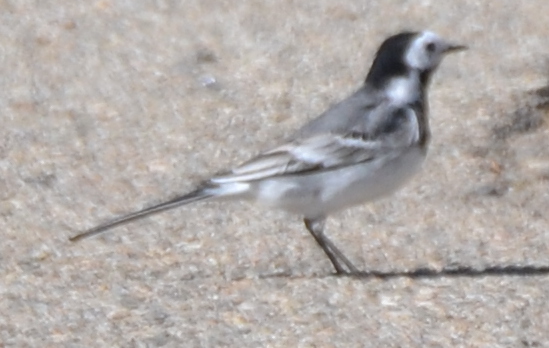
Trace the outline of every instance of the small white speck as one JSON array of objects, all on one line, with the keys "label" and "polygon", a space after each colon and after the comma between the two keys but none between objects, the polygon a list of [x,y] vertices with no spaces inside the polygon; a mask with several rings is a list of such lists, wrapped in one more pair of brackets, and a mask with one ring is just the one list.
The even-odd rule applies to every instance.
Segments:
[{"label": "small white speck", "polygon": [[201,84],[205,87],[212,87],[217,84],[217,81],[215,77],[211,75],[203,75],[205,76],[201,76],[199,80]]}]

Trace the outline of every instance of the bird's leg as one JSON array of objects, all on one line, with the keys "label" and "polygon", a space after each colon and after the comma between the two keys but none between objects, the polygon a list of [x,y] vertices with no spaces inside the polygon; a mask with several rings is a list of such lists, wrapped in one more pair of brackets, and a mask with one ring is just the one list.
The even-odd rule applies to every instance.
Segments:
[{"label": "bird's leg", "polygon": [[[338,274],[352,274],[360,272],[327,237],[323,233],[325,218],[321,218],[319,219],[304,219],[305,226],[328,257],[332,263]],[[348,268],[348,272],[340,263],[340,260]]]}]

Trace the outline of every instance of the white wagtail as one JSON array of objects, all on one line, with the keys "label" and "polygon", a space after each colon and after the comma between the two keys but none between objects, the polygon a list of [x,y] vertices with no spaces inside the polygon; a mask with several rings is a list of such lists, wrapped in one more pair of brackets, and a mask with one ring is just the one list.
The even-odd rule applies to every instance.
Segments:
[{"label": "white wagtail", "polygon": [[418,171],[426,155],[430,137],[428,120],[427,89],[431,76],[446,53],[462,50],[465,46],[449,43],[431,31],[418,32],[404,32],[387,38],[378,50],[364,84],[352,95],[335,105],[300,129],[284,144],[261,154],[229,171],[223,172],[204,182],[192,192],[165,202],[118,218],[74,236],[69,240],[76,241],[98,234],[112,228],[149,215],[194,202],[224,198],[253,200],[272,208],[278,208],[304,216],[305,226],[329,258],[338,273],[357,273],[358,269],[345,256],[323,233],[325,220],[328,214],[390,194],[402,185]]}]

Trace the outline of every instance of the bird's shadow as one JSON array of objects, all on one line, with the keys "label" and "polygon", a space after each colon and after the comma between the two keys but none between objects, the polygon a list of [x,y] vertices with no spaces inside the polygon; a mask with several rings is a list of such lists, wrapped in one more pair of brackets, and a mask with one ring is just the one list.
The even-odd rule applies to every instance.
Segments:
[{"label": "bird's shadow", "polygon": [[468,277],[473,278],[477,277],[498,276],[540,276],[549,275],[549,266],[520,266],[511,265],[507,266],[493,266],[482,269],[478,269],[464,266],[450,268],[439,270],[424,268],[408,271],[367,271],[351,274],[341,274],[341,276],[346,276],[358,278],[379,278],[383,279],[398,278],[402,277],[415,279],[422,278],[464,277]]},{"label": "bird's shadow", "polygon": [[413,270],[400,271],[396,270],[392,271],[378,271],[374,270],[368,271],[361,271],[353,273],[329,273],[321,275],[311,276],[297,276],[288,270],[280,272],[260,275],[257,277],[261,279],[280,278],[323,278],[334,277],[362,279],[379,279],[386,280],[398,278],[423,279],[452,278],[456,278],[460,277],[465,278],[498,277],[514,276],[517,277],[526,277],[545,276],[549,275],[549,266],[517,265],[508,265],[506,266],[490,266],[482,269],[466,266],[461,266],[444,268],[440,270],[425,268],[420,268]]}]

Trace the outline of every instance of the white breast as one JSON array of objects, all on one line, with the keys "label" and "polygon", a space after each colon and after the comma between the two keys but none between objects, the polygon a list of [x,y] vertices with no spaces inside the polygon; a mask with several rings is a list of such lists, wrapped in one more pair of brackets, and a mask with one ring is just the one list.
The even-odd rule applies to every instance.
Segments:
[{"label": "white breast", "polygon": [[419,78],[416,73],[412,73],[405,77],[397,77],[392,79],[389,83],[386,88],[386,95],[393,104],[400,105],[411,103],[419,99],[420,87]]}]

